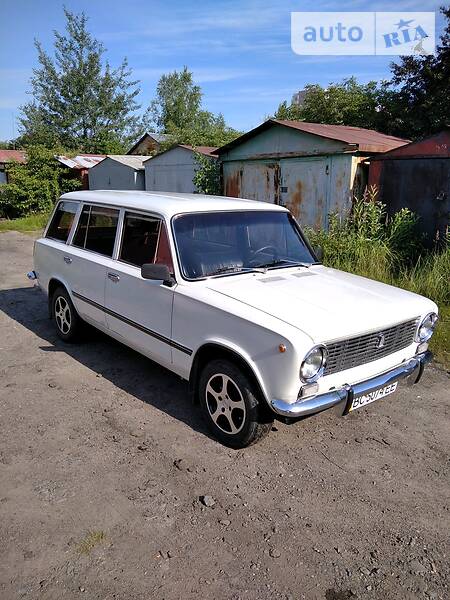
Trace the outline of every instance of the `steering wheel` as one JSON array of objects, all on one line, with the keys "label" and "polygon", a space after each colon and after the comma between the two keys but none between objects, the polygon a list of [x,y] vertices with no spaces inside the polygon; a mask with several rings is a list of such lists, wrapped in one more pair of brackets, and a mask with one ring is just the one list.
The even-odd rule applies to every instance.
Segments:
[{"label": "steering wheel", "polygon": [[254,251],[253,256],[250,260],[249,262],[252,266],[256,266],[252,263],[254,263],[256,258],[258,254],[261,254],[269,252],[272,254],[273,260],[276,260],[278,255],[278,249],[274,246],[270,245],[266,245]]}]

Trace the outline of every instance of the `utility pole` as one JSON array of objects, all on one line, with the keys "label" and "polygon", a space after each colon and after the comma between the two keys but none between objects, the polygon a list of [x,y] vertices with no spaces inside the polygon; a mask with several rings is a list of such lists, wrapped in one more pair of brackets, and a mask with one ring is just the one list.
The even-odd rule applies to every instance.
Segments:
[{"label": "utility pole", "polygon": [[16,142],[15,137],[16,139],[15,130],[15,113],[13,110],[11,114],[12,122],[12,130],[13,134],[12,139],[13,145],[13,149],[15,149]]}]

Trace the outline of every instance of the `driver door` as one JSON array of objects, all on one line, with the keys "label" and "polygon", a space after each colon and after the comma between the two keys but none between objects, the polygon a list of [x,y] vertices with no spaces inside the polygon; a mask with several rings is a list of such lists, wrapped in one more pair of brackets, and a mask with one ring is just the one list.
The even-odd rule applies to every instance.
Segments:
[{"label": "driver door", "polygon": [[159,281],[146,280],[141,277],[141,266],[145,263],[165,263],[173,270],[165,223],[159,217],[125,211],[123,219],[122,236],[117,259],[107,271],[105,295],[107,327],[114,333],[123,338],[124,342],[159,363],[169,366],[172,362],[171,341],[171,330],[173,290]]}]

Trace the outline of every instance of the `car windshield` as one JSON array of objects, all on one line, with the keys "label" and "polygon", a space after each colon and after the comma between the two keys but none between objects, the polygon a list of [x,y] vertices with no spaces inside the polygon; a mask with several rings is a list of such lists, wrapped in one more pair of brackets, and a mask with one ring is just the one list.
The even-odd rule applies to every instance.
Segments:
[{"label": "car windshield", "polygon": [[295,265],[308,266],[315,261],[291,215],[287,212],[269,211],[236,211],[230,212],[195,213],[180,215],[174,219],[174,230],[182,272],[188,279],[195,279],[230,274],[295,266]]}]

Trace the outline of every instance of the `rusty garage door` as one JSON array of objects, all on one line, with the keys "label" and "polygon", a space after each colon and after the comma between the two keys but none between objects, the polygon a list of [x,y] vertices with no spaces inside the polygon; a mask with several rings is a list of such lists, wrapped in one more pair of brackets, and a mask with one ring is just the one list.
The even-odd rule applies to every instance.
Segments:
[{"label": "rusty garage door", "polygon": [[232,161],[224,164],[224,191],[226,196],[252,199],[264,202],[279,203],[279,194],[280,190],[279,181],[279,176],[280,168],[278,162],[262,162]]},{"label": "rusty garage door", "polygon": [[287,207],[295,216],[302,226],[307,226],[318,229],[327,227],[328,199],[329,159],[322,158],[304,158],[300,160],[291,159],[281,160],[281,203]]},{"label": "rusty garage door", "polygon": [[445,240],[450,223],[450,158],[424,158],[396,160],[384,160],[381,183],[382,200],[387,206],[389,212],[393,214],[406,206],[420,217],[419,227],[427,236],[429,244],[433,240]]}]

